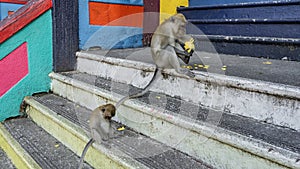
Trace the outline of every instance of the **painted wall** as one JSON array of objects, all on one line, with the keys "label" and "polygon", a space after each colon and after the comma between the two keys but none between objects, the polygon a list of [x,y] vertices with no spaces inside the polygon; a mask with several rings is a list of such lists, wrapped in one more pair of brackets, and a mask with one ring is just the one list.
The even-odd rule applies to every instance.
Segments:
[{"label": "painted wall", "polygon": [[143,13],[144,9],[143,4],[143,0],[79,0],[79,36],[80,42],[79,47],[82,49],[86,49],[92,46],[99,46],[104,49],[119,48],[129,48],[140,47],[142,46],[143,20]]},{"label": "painted wall", "polygon": [[0,117],[0,122],[7,118],[19,115],[19,107],[24,97],[28,95],[32,95],[34,93],[50,91],[50,80],[48,75],[52,70],[52,17],[51,10],[49,10],[36,19],[16,33],[11,37],[0,44]]},{"label": "painted wall", "polygon": [[14,11],[14,12],[16,11],[24,5],[20,4],[6,3],[4,3],[0,1],[0,20],[2,20],[6,17],[8,16],[9,11]]},{"label": "painted wall", "polygon": [[[189,6],[195,6],[212,5],[222,5],[227,4],[244,3],[256,2],[261,3],[266,2],[270,2],[275,1],[273,2],[278,2],[278,0],[189,0]],[[292,0],[279,0],[282,1],[294,1]]]},{"label": "painted wall", "polygon": [[[159,24],[169,17],[177,12],[177,7],[182,6],[188,6],[188,0],[152,0],[148,1],[138,0],[79,0],[79,29],[80,49],[87,49],[93,46],[99,46],[104,49],[119,48],[132,48],[141,47],[144,45],[149,45],[149,39],[151,39],[151,34]],[[155,12],[151,13],[144,14],[144,12]]]},{"label": "painted wall", "polygon": [[164,21],[166,19],[170,17],[170,15],[176,14],[177,12],[177,7],[183,6],[187,7],[188,5],[188,0],[160,0],[160,23]]}]

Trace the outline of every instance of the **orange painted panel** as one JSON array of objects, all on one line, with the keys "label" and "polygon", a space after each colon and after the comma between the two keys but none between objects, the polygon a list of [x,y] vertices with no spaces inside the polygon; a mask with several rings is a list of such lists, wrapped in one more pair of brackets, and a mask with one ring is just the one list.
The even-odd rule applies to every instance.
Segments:
[{"label": "orange painted panel", "polygon": [[96,2],[89,2],[89,13],[90,23],[91,25],[112,26],[120,26],[139,27],[143,28],[143,16],[144,8],[143,6],[125,5],[115,4],[111,4]]},{"label": "orange painted panel", "polygon": [[8,11],[8,15],[12,15],[14,12],[15,11]]}]

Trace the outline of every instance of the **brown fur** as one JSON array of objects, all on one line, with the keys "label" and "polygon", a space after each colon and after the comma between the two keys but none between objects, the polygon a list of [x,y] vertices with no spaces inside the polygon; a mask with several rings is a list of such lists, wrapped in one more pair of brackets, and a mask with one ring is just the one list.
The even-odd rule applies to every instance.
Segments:
[{"label": "brown fur", "polygon": [[89,147],[96,141],[100,143],[104,141],[108,141],[112,136],[113,132],[111,125],[111,118],[115,116],[116,110],[115,106],[111,104],[107,104],[98,107],[93,111],[90,117],[90,120],[89,125],[91,130],[91,134],[92,138],[89,141],[84,148],[84,149],[81,156],[78,169],[81,169],[83,165],[83,161],[86,153]]}]

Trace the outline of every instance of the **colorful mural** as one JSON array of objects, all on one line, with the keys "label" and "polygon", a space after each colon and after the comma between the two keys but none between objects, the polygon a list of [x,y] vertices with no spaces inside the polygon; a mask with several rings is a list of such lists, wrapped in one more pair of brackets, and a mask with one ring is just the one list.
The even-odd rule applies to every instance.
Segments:
[{"label": "colorful mural", "polygon": [[6,79],[0,81],[0,97],[2,96],[10,89],[15,85],[28,74],[29,70],[28,69],[28,63],[27,42],[25,42],[14,50],[0,61],[0,70],[1,74],[0,75],[0,79]]},{"label": "colorful mural", "polygon": [[[128,5],[116,4],[112,4],[93,2],[89,2],[89,13],[90,25],[109,26],[120,26],[135,27],[142,28],[143,20],[143,15],[144,9],[142,6]],[[133,16],[131,17],[126,17],[128,16]],[[120,19],[120,18],[124,18],[125,19]]]},{"label": "colorful mural", "polygon": [[27,0],[0,0],[0,20],[2,20],[9,15],[12,14],[27,3],[29,1]]},{"label": "colorful mural", "polygon": [[24,97],[36,93],[49,91],[50,87],[50,80],[48,75],[52,70],[52,16],[51,12],[52,0],[32,0],[29,6],[26,5],[12,15],[10,19],[6,19],[0,22],[0,31],[4,36],[1,35],[0,42],[0,118],[0,122],[7,118],[19,115],[19,107]]},{"label": "colorful mural", "polygon": [[171,0],[173,1],[165,0],[160,0],[160,23],[164,21],[165,19],[171,17],[169,16],[177,13],[177,7],[183,6],[186,7],[188,6],[188,0]]},{"label": "colorful mural", "polygon": [[80,42],[79,47],[82,49],[86,49],[93,46],[99,46],[104,49],[119,48],[125,48],[142,47],[142,32],[143,34],[142,21],[144,8],[143,7],[143,0],[89,0],[83,0],[79,2],[79,36]]},{"label": "colorful mural", "polygon": [[[143,33],[144,35],[144,43],[149,44],[149,40],[152,35],[146,37],[145,34],[151,34],[159,23],[158,23],[154,17],[159,17],[159,22],[161,22],[176,12],[177,7],[182,6],[188,6],[188,0],[176,0],[172,1],[162,0],[153,0],[145,2],[141,0],[84,0],[79,2],[79,29],[80,49],[87,49],[93,46],[99,46],[104,49],[119,48],[127,48],[142,47]],[[152,22],[144,23],[146,17],[146,21],[154,21]],[[146,14],[143,12],[154,12]]]}]

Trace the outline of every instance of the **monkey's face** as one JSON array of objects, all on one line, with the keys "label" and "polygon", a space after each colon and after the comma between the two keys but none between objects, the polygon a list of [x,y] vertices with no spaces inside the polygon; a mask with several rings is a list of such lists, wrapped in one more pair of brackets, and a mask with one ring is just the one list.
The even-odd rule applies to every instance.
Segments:
[{"label": "monkey's face", "polygon": [[171,28],[173,28],[173,32],[175,33],[177,37],[181,37],[185,35],[186,33],[186,27],[187,21],[184,16],[185,15],[179,14],[177,14],[171,17],[171,22],[173,22],[174,26]]},{"label": "monkey's face", "polygon": [[178,37],[181,37],[185,35],[186,33],[186,24],[184,23],[180,23],[178,27],[178,29],[177,33]]},{"label": "monkey's face", "polygon": [[115,112],[116,110],[114,105],[110,104],[106,104],[106,105],[101,106],[98,108],[102,111],[103,115],[103,118],[108,120],[112,120],[110,119],[115,116]]}]

